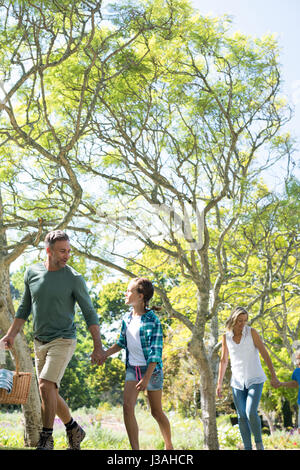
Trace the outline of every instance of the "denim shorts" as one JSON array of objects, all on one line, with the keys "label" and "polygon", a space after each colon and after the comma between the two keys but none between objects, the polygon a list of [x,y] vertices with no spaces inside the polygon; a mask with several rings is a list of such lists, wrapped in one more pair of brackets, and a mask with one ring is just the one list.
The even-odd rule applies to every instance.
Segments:
[{"label": "denim shorts", "polygon": [[[140,381],[143,376],[144,376],[147,369],[147,366],[134,366],[128,365],[126,369],[126,372],[125,381]],[[160,370],[154,371],[149,381],[147,388],[148,391],[152,391],[161,390],[163,387],[163,371],[161,368]]]}]

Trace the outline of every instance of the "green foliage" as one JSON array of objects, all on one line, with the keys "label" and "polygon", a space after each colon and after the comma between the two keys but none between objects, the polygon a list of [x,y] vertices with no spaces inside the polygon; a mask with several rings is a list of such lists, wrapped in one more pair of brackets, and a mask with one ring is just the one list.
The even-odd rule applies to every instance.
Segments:
[{"label": "green foliage", "polygon": [[[72,413],[75,419],[82,425],[86,432],[86,437],[82,443],[82,450],[129,450],[130,446],[123,421],[122,406],[112,407],[104,403],[97,408],[81,408]],[[203,429],[199,418],[185,418],[174,412],[167,413],[171,425],[173,445],[178,450],[203,450]],[[23,435],[22,413],[18,411],[13,413],[0,413],[0,450],[20,449],[24,450]],[[149,411],[137,405],[136,414],[140,429],[140,438],[141,448],[151,450],[156,449],[163,450],[163,442],[156,422],[152,417]],[[296,430],[286,431],[276,430],[274,434],[269,436],[263,434],[263,442],[266,450],[298,450],[300,446],[300,436]],[[232,427],[227,416],[220,416],[217,420],[220,445],[221,450],[239,450],[243,448],[240,435],[236,425]],[[54,426],[54,433],[55,449],[64,451],[67,447],[66,433],[63,424],[57,419]]]},{"label": "green foliage", "polygon": [[6,430],[0,429],[0,449],[1,451],[1,447],[5,447],[14,449],[14,448],[18,449],[17,448],[21,449],[22,448],[24,444],[22,431],[12,433],[8,433]]},{"label": "green foliage", "polygon": [[[190,332],[178,322],[173,321],[168,330],[164,342],[163,356],[164,372],[164,400],[168,409],[174,410],[182,416],[187,418],[201,416],[200,391],[200,384],[199,371],[197,365],[194,360],[189,354],[187,349],[190,338]],[[184,387],[181,386],[184,382]]]},{"label": "green foliage", "polygon": [[221,450],[222,449],[238,449],[238,448],[242,449],[243,447],[241,436],[238,425],[236,425],[232,426],[229,422],[228,424],[222,427],[222,431],[219,436],[219,441]]},{"label": "green foliage", "polygon": [[128,308],[124,302],[125,296],[125,292],[127,288],[127,284],[122,281],[118,280],[116,281],[107,283],[102,285],[99,292],[97,296],[97,303],[98,307],[97,310],[99,314],[100,319],[106,323],[111,326],[115,320],[120,320],[123,316],[128,310]]},{"label": "green foliage", "polygon": [[[106,261],[115,262],[119,239],[137,240],[148,248],[136,255],[139,248],[134,242],[135,253],[125,266],[131,271],[151,278],[166,294],[173,308],[189,326],[189,331],[162,313],[165,335],[166,394],[169,405],[188,415],[190,407],[195,415],[198,409],[198,372],[187,352],[188,341],[203,327],[203,340],[209,356],[229,310],[237,303],[251,307],[251,323],[259,329],[272,351],[280,376],[285,377],[292,343],[299,332],[299,272],[298,268],[299,182],[292,178],[287,182],[285,195],[269,194],[268,189],[257,180],[264,166],[291,152],[292,136],[279,131],[288,119],[288,107],[278,94],[281,85],[278,44],[271,35],[256,40],[239,32],[231,34],[229,17],[206,18],[193,11],[190,2],[183,0],[117,2],[110,10],[110,22],[104,25],[100,12],[101,2],[55,1],[29,2],[2,2],[5,9],[0,19],[3,32],[0,41],[0,71],[11,91],[10,108],[3,108],[1,119],[0,179],[5,211],[3,222],[12,248],[31,231],[40,228],[37,221],[42,219],[43,229],[63,224],[79,229],[78,242],[87,254],[95,250]],[[122,384],[124,367],[118,357],[108,361],[102,369],[93,368],[89,361],[92,344],[82,319],[78,314],[78,347],[64,378],[62,390],[71,407],[96,406],[99,397],[110,394],[117,402]],[[73,257],[71,262],[92,284],[92,296],[104,328],[114,335],[126,308],[123,301],[124,281],[105,283],[104,270],[90,267],[83,258]],[[193,251],[169,214],[169,219],[153,213],[153,204],[183,209],[184,204],[195,208],[200,201],[205,205],[206,246]],[[295,399],[292,390],[270,390],[266,387],[263,406],[278,408],[282,398]],[[32,346],[31,324],[27,324],[24,330]],[[169,230],[152,239],[152,235],[166,225]],[[20,291],[20,274],[12,278]],[[194,216],[190,232],[198,233]],[[200,302],[207,304],[198,318]]]}]

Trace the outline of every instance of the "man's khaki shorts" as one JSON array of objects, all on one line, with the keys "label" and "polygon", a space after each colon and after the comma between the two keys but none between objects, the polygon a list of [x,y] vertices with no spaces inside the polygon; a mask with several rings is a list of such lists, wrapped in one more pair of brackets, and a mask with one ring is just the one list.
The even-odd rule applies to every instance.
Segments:
[{"label": "man's khaki shorts", "polygon": [[76,339],[58,338],[48,343],[43,343],[36,339],[34,341],[35,359],[35,363],[38,379],[44,379],[55,383],[58,389],[67,366],[73,355],[76,347]]}]

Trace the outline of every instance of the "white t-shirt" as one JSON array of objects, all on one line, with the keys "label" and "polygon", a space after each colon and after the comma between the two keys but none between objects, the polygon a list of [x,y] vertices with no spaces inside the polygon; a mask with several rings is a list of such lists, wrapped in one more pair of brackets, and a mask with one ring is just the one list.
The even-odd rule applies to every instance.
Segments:
[{"label": "white t-shirt", "polygon": [[129,364],[133,366],[143,366],[147,365],[143,351],[140,338],[141,316],[132,316],[131,320],[126,330],[127,347],[129,352]]}]

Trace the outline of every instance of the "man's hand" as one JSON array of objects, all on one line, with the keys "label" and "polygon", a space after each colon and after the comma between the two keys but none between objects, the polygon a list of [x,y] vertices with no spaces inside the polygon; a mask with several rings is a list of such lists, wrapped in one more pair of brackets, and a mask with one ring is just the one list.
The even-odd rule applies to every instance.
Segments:
[{"label": "man's hand", "polygon": [[95,324],[96,325],[90,325],[89,330],[92,336],[94,345],[94,349],[92,354],[91,356],[91,360],[92,364],[103,365],[106,359],[106,355],[104,350],[103,350],[101,338],[99,325]]},{"label": "man's hand", "polygon": [[9,349],[13,347],[14,341],[16,336],[21,330],[24,325],[25,321],[25,320],[17,318],[15,318],[12,324],[6,334],[1,340],[4,344],[6,349]]},{"label": "man's hand", "polygon": [[1,342],[4,344],[5,348],[5,349],[9,349],[13,347],[14,342],[14,338],[13,336],[5,335],[2,339],[1,337]]},{"label": "man's hand", "polygon": [[98,347],[95,347],[91,356],[91,362],[92,364],[103,365],[105,361],[107,356],[106,356],[105,352],[102,348]]},{"label": "man's hand", "polygon": [[280,382],[276,376],[273,376],[270,381],[271,385],[275,388],[281,387],[280,386]]}]

